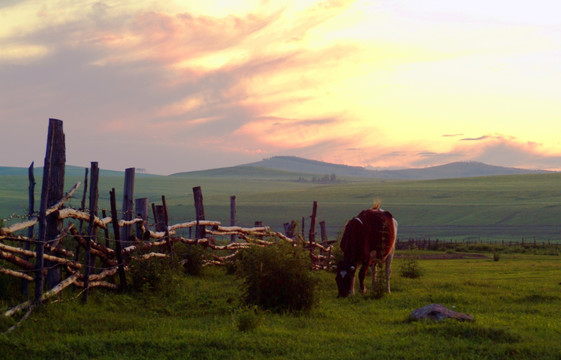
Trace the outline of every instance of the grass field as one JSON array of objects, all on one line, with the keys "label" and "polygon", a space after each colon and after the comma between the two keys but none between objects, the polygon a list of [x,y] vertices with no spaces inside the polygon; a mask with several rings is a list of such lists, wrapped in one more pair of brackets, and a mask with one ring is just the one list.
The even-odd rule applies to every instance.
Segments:
[{"label": "grass field", "polygon": [[[561,267],[558,256],[502,254],[498,262],[491,258],[462,260],[418,260],[425,274],[419,279],[400,278],[399,269],[404,260],[399,258],[394,261],[393,292],[379,300],[358,295],[347,299],[337,299],[333,272],[316,272],[320,285],[320,303],[308,314],[299,315],[262,313],[262,322],[254,329],[246,332],[238,330],[237,321],[244,310],[240,305],[240,281],[220,268],[206,268],[201,278],[176,274],[175,286],[162,293],[133,293],[117,294],[95,291],[87,305],[82,305],[71,290],[64,293],[63,301],[46,305],[35,312],[16,331],[0,337],[0,352],[2,359],[133,359],[453,359],[561,359]],[[411,311],[431,303],[437,303],[475,316],[475,323],[464,323],[449,320],[439,323],[406,321]]]},{"label": "grass field", "polygon": [[[192,191],[193,186],[202,186],[206,218],[229,224],[230,213],[230,195],[236,195],[238,225],[252,226],[255,221],[259,220],[279,231],[283,229],[282,224],[294,220],[301,222],[302,217],[308,218],[311,213],[313,200],[319,201],[318,220],[326,220],[329,237],[334,238],[346,221],[356,215],[360,210],[371,206],[375,200],[381,201],[384,208],[391,211],[400,223],[399,234],[401,238],[431,238],[487,241],[514,240],[561,241],[561,174],[517,175],[423,181],[387,181],[350,178],[335,184],[320,184],[296,182],[297,175],[275,171],[269,172],[210,177],[184,176],[154,176],[137,177],[135,187],[135,197],[148,197],[151,202],[160,202],[162,194],[166,196],[173,224],[195,218]],[[23,176],[0,176],[0,218],[7,218],[12,214],[25,215],[27,206],[27,178]],[[108,208],[109,189],[116,188],[118,197],[122,194],[123,178],[115,176],[103,176],[100,181],[100,206]],[[81,188],[69,204],[74,207],[80,208]],[[78,176],[68,176],[66,180],[68,190],[75,182],[83,180]],[[39,199],[40,184],[38,185],[36,199]]]}]

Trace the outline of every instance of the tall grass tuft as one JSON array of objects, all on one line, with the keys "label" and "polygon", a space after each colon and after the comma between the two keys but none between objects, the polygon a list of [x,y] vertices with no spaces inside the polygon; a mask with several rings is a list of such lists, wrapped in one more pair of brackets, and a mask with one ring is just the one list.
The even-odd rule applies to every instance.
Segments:
[{"label": "tall grass tuft", "polygon": [[264,314],[262,310],[256,306],[250,306],[238,309],[233,315],[233,320],[235,325],[238,330],[244,332],[248,332],[254,330],[259,327],[264,320]]},{"label": "tall grass tuft", "polygon": [[402,277],[414,279],[419,278],[423,275],[423,270],[420,266],[416,258],[407,258],[401,265],[399,270],[400,274]]},{"label": "tall grass tuft", "polygon": [[386,293],[386,284],[385,269],[383,264],[376,264],[376,274],[377,272],[376,281],[373,290],[372,295],[374,299],[380,299],[384,297]]}]

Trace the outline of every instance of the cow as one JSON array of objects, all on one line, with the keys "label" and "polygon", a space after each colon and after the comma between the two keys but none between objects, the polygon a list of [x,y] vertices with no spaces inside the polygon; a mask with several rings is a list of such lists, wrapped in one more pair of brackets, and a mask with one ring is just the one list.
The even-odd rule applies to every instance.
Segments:
[{"label": "cow", "polygon": [[372,283],[375,287],[376,279],[376,265],[385,261],[386,265],[386,291],[390,294],[391,263],[394,255],[398,224],[390,212],[381,209],[376,203],[372,208],[362,211],[355,217],[346,223],[340,246],[343,253],[343,260],[338,263],[337,268],[336,282],[338,287],[338,297],[346,297],[354,292],[354,282],[357,263],[362,265],[359,274],[360,293],[367,293],[363,282],[369,265],[372,269]]}]

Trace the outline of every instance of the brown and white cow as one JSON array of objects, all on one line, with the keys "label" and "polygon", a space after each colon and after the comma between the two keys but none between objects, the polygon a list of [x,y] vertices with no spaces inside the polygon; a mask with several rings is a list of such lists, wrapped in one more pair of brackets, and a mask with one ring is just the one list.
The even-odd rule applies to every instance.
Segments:
[{"label": "brown and white cow", "polygon": [[354,293],[354,282],[357,263],[362,264],[359,274],[360,292],[365,293],[364,281],[368,267],[372,267],[372,283],[375,287],[376,277],[376,264],[386,261],[386,290],[390,294],[391,263],[394,255],[398,224],[390,212],[380,209],[378,203],[373,208],[361,211],[356,217],[348,221],[345,227],[340,246],[344,254],[343,259],[338,265],[336,279],[339,297],[345,297]]}]

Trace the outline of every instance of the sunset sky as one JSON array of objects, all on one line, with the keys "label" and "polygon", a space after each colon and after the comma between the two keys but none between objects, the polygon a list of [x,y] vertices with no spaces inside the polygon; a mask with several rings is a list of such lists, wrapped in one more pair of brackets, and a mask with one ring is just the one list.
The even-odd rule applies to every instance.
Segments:
[{"label": "sunset sky", "polygon": [[161,174],[238,165],[277,155],[290,155],[348,165],[401,168],[433,166],[456,161],[479,161],[495,165],[561,170],[561,3],[557,0],[480,0],[460,1],[450,0],[314,1],[310,0],[176,1],[1,0],[0,5],[0,166],[27,166],[32,162],[43,165],[48,118],[63,119],[67,145],[67,164],[85,166],[96,160],[105,169],[145,168],[148,172]]}]

